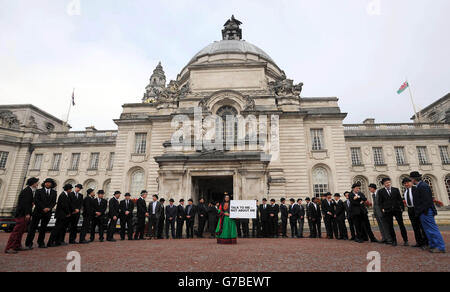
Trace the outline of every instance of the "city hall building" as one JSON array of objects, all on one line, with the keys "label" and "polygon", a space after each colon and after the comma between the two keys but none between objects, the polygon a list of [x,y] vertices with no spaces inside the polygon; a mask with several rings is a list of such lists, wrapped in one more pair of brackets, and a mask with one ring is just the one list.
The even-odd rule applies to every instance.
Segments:
[{"label": "city hall building", "polygon": [[[115,121],[118,130],[98,131],[92,126],[81,132],[70,131],[70,127],[50,114],[32,105],[0,105],[0,215],[10,215],[27,177],[54,178],[58,184],[58,192],[65,183],[82,183],[85,188],[104,189],[110,198],[115,190],[129,192],[136,198],[144,188],[165,198],[183,199],[204,197],[208,200],[220,200],[226,191],[235,199],[251,199],[317,196],[325,192],[342,193],[348,190],[353,182],[361,182],[363,192],[368,193],[368,183],[379,183],[386,175],[392,178],[394,186],[400,187],[402,178],[414,170],[420,171],[432,188],[436,199],[450,206],[450,162],[449,151],[450,125],[450,93],[419,113],[419,120],[402,124],[377,124],[374,119],[368,119],[360,124],[345,124],[346,114],[341,112],[336,97],[305,97],[301,94],[303,84],[289,79],[281,68],[263,50],[242,39],[241,23],[233,17],[226,22],[222,34],[224,39],[212,43],[197,53],[180,72],[174,81],[167,82],[163,67],[159,64],[151,76],[143,98],[136,98],[136,103],[123,105],[123,113]],[[222,117],[233,116],[267,116],[266,131],[257,135],[259,142],[255,147],[245,139],[239,147],[207,149],[203,147],[173,147],[172,135],[179,129],[172,127],[174,117],[182,115],[194,120],[194,108],[202,108],[202,117],[213,115]],[[277,116],[277,124],[272,123],[272,116]],[[280,139],[271,139],[274,134]],[[188,143],[195,144],[195,138]]]}]

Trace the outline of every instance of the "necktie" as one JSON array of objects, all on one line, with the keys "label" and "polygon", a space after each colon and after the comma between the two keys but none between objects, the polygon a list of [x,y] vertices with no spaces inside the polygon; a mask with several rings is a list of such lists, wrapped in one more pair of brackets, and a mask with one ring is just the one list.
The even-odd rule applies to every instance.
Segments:
[{"label": "necktie", "polygon": [[128,200],[126,200],[126,207],[128,210]]}]

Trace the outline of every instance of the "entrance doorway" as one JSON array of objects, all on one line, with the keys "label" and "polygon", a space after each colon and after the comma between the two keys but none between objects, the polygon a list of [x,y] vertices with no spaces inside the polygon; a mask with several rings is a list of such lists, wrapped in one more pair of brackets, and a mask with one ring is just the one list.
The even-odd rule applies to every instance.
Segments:
[{"label": "entrance doorway", "polygon": [[219,202],[223,202],[224,193],[227,192],[230,196],[232,200],[233,196],[233,176],[215,176],[213,177],[193,177],[192,180],[196,202],[197,203],[199,199],[203,197],[207,204],[212,201]]}]

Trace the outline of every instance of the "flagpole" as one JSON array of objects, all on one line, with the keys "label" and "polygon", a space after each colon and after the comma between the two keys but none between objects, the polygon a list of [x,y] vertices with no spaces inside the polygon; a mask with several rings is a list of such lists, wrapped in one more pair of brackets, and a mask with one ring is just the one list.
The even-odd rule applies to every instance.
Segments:
[{"label": "flagpole", "polygon": [[73,94],[72,94],[69,107],[68,112],[66,118],[65,124],[66,128],[68,126],[68,122],[71,110],[72,105],[73,103],[73,99],[75,88],[73,90]]},{"label": "flagpole", "polygon": [[408,85],[408,89],[410,96],[413,107],[415,114],[416,119],[419,124],[421,123],[418,111],[417,112],[417,108],[414,102],[414,101],[411,88],[410,84],[407,78],[406,77],[406,81]]}]

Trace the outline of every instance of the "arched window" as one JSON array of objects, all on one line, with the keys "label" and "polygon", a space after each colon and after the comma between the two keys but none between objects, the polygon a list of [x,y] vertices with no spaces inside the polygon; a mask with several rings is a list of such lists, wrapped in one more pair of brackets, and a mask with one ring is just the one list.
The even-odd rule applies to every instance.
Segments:
[{"label": "arched window", "polygon": [[131,195],[134,196],[138,196],[140,193],[145,187],[144,178],[145,178],[145,174],[143,170],[141,169],[140,169],[133,171],[130,177],[130,187],[129,187]]},{"label": "arched window", "polygon": [[384,187],[383,186],[382,181],[384,178],[388,178],[390,176],[385,175],[381,175],[377,177],[377,184],[378,188]]},{"label": "arched window", "polygon": [[71,179],[67,180],[64,184],[64,185],[71,184],[73,187],[77,184],[75,180]]},{"label": "arched window", "polygon": [[[223,106],[217,110],[216,115],[222,118],[223,139],[226,141],[228,137],[228,139],[235,139],[237,138],[238,130],[238,123],[237,119],[235,119],[234,126],[234,136],[233,133],[233,128],[227,127],[227,116],[235,118],[238,114],[237,110],[234,107],[226,105],[227,106]],[[219,137],[220,133],[219,132],[219,128],[220,127],[216,126],[216,137]]]},{"label": "arched window", "polygon": [[313,184],[313,193],[315,197],[319,197],[319,196],[328,192],[329,192],[329,182],[328,173],[326,169],[322,167],[318,167],[313,170],[312,176]]},{"label": "arched window", "polygon": [[105,181],[103,185],[103,189],[105,192],[105,194],[110,194],[110,190],[111,190],[110,186],[111,184],[111,180],[110,179],[106,181]]},{"label": "arched window", "polygon": [[450,201],[450,175],[447,175],[445,178],[445,183],[448,196],[448,197]]},{"label": "arched window", "polygon": [[83,186],[85,190],[89,189],[90,188],[94,190],[97,190],[98,185],[96,181],[94,180],[87,180],[84,184]]},{"label": "arched window", "polygon": [[435,193],[433,180],[431,176],[426,175],[424,176],[423,177],[423,181],[428,184],[431,189],[433,197],[434,199],[435,197]]},{"label": "arched window", "polygon": [[368,180],[365,177],[361,176],[356,176],[353,180],[353,182],[354,184],[359,183],[361,186],[361,192],[365,194],[370,201],[371,197],[369,194],[368,184]]}]

